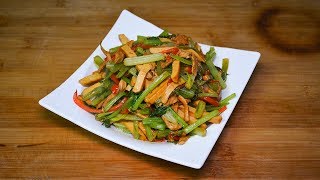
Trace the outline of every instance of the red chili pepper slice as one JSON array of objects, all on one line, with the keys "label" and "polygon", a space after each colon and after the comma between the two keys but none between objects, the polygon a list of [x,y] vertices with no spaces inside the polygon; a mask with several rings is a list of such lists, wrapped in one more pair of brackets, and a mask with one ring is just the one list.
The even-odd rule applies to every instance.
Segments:
[{"label": "red chili pepper slice", "polygon": [[185,69],[185,71],[187,71],[190,75],[192,73],[192,69],[191,66],[187,66]]},{"label": "red chili pepper slice", "polygon": [[114,83],[119,84],[120,81],[119,80],[116,76],[117,75],[112,74],[110,78],[111,78],[111,79]]},{"label": "red chili pepper slice", "polygon": [[218,107],[219,106],[219,102],[217,100],[210,97],[203,97],[202,99],[207,102],[214,106]]},{"label": "red chili pepper slice", "polygon": [[227,108],[228,107],[224,106],[219,109],[220,114],[224,112]]},{"label": "red chili pepper slice", "polygon": [[77,96],[77,92],[76,90],[73,96],[73,100],[75,103],[77,105],[84,110],[90,113],[96,113],[94,114],[102,113],[103,111],[102,109],[98,109],[92,108],[88,106],[81,100],[80,101],[78,94]]},{"label": "red chili pepper slice", "polygon": [[111,107],[108,111],[109,112],[113,112],[121,108],[125,102],[126,102],[128,98],[126,97],[124,98],[117,104]]},{"label": "red chili pepper slice", "polygon": [[114,94],[118,93],[119,87],[117,84],[113,84],[111,88],[112,93]]}]

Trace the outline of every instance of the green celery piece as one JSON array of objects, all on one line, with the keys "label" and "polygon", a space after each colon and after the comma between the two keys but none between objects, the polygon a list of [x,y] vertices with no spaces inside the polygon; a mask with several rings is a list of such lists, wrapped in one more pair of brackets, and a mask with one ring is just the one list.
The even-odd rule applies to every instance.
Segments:
[{"label": "green celery piece", "polygon": [[206,131],[207,133],[206,129],[198,127],[196,128],[192,131],[191,132],[190,134],[193,135],[198,135],[203,137],[206,136]]},{"label": "green celery piece", "polygon": [[120,68],[118,74],[116,76],[117,78],[121,78],[124,74],[125,76],[125,74],[129,69],[129,67],[124,66]]},{"label": "green celery piece", "polygon": [[229,65],[229,59],[228,58],[224,58],[222,61],[222,71],[225,73],[227,73]]},{"label": "green celery piece", "polygon": [[232,94],[228,96],[219,102],[219,104],[225,104],[229,102],[231,100],[237,96],[235,95],[237,94],[233,93]]},{"label": "green celery piece", "polygon": [[110,49],[109,48],[109,52],[112,54],[116,52],[117,50],[118,52],[118,49],[123,45],[118,46]]},{"label": "green celery piece", "polygon": [[137,47],[136,52],[139,53],[137,54],[141,56],[144,55],[145,52],[143,48],[139,47]]},{"label": "green celery piece", "polygon": [[208,52],[207,52],[205,57],[206,61],[205,62],[207,65],[209,70],[214,78],[214,79],[218,80],[223,90],[224,89],[226,88],[226,84],[219,73],[219,71],[218,71],[213,63],[213,59],[216,55],[215,51],[213,47],[212,46]]},{"label": "green celery piece", "polygon": [[144,126],[146,131],[146,135],[149,141],[153,141],[155,137],[150,127],[151,126],[145,125]]},{"label": "green celery piece", "polygon": [[205,116],[199,119],[195,122],[194,123],[189,125],[182,130],[187,134],[188,134],[196,128],[200,126],[202,124],[206,122],[212,118],[218,115],[219,113],[219,111],[217,110],[215,110],[209,113]]},{"label": "green celery piece", "polygon": [[167,110],[166,114],[162,115],[165,116],[170,122],[175,123],[177,123],[181,125],[183,128],[188,126],[188,125],[175,111],[174,112],[170,106]]},{"label": "green celery piece", "polygon": [[119,114],[115,117],[110,119],[110,121],[111,123],[122,120],[138,121],[142,121],[142,118],[139,117],[135,115],[127,114]]},{"label": "green celery piece", "polygon": [[198,97],[218,97],[219,95],[215,92],[211,92],[209,93],[200,93],[199,92]]},{"label": "green celery piece", "polygon": [[95,56],[94,58],[94,62],[98,67],[105,61],[99,56]]},{"label": "green celery piece", "polygon": [[159,37],[166,38],[170,36],[169,32],[165,29],[159,36]]},{"label": "green celery piece", "polygon": [[138,98],[134,104],[133,103],[132,109],[133,111],[137,110],[139,106],[147,95],[161,83],[168,77],[171,75],[169,72],[166,71],[164,72],[153,81],[143,92]]},{"label": "green celery piece", "polygon": [[114,126],[118,129],[125,133],[130,134],[132,133],[125,127],[127,126],[122,125],[124,124],[118,123],[113,123]]},{"label": "green celery piece", "polygon": [[182,88],[180,89],[176,92],[177,94],[182,96],[183,97],[187,99],[190,99],[194,97],[195,93],[191,88],[190,90],[185,88]]},{"label": "green celery piece", "polygon": [[194,82],[195,78],[195,76],[191,74],[187,74],[187,82],[186,80],[185,86],[187,89],[191,89],[192,86]]},{"label": "green celery piece", "polygon": [[202,114],[203,115],[206,105],[206,103],[204,101],[200,100],[196,108],[195,117],[198,118],[196,119],[201,118]]},{"label": "green celery piece", "polygon": [[135,139],[139,139],[140,135],[139,132],[138,121],[134,121],[134,125],[133,136]]},{"label": "green celery piece", "polygon": [[159,53],[155,53],[157,54],[143,55],[145,56],[139,56],[127,58],[123,59],[125,60],[123,61],[125,66],[132,66],[136,65],[149,63],[162,60],[165,58],[163,54]]},{"label": "green celery piece", "polygon": [[107,91],[106,91],[99,96],[93,99],[92,101],[92,105],[95,106],[97,105],[102,101],[109,95],[111,94],[111,91],[109,90]]},{"label": "green celery piece", "polygon": [[134,76],[137,76],[137,69],[135,67],[131,67],[133,68],[130,68],[128,72]]},{"label": "green celery piece", "polygon": [[124,92],[119,92],[116,96],[109,101],[103,108],[104,112],[107,112],[113,105],[114,104],[122,97],[125,96],[126,93]]},{"label": "green celery piece", "polygon": [[192,62],[191,61],[176,55],[171,55],[172,58],[176,60],[178,60],[183,63],[188,65],[192,65]]},{"label": "green celery piece", "polygon": [[157,134],[157,138],[160,138],[158,139],[163,138],[164,138],[168,136],[170,132],[170,129],[166,129],[164,130],[159,130]]}]

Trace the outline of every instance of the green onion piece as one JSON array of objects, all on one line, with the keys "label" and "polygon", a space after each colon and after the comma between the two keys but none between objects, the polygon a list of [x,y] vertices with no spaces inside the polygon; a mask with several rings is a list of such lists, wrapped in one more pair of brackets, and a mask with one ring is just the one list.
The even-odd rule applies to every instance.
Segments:
[{"label": "green onion piece", "polygon": [[94,62],[98,67],[105,61],[99,56],[95,56],[94,58]]},{"label": "green onion piece", "polygon": [[126,127],[126,126],[120,123],[113,123],[114,126],[118,129],[125,133],[131,134],[131,133]]},{"label": "green onion piece", "polygon": [[207,133],[206,129],[198,127],[196,128],[192,131],[191,132],[190,134],[193,135],[198,135],[203,137],[206,136],[206,131]]},{"label": "green onion piece", "polygon": [[187,82],[186,80],[185,86],[187,89],[191,89],[192,86],[194,82],[195,78],[195,76],[191,74],[187,74]]},{"label": "green onion piece", "polygon": [[172,55],[170,56],[176,60],[178,60],[183,63],[188,65],[192,65],[192,64],[191,60],[188,60],[179,56],[175,55]]},{"label": "green onion piece", "polygon": [[122,97],[126,94],[125,92],[121,92],[119,93],[106,104],[103,108],[104,112],[107,112],[113,105],[114,104]]},{"label": "green onion piece", "polygon": [[203,114],[206,106],[206,103],[204,101],[200,100],[196,108],[195,116],[197,119],[202,117]]},{"label": "green onion piece", "polygon": [[132,109],[133,111],[137,110],[139,106],[147,95],[154,89],[162,82],[168,77],[171,75],[169,72],[166,71],[164,72],[153,81],[143,92],[138,98],[134,104],[133,103]]},{"label": "green onion piece", "polygon": [[185,88],[182,88],[180,89],[176,92],[177,94],[182,96],[183,97],[187,99],[190,99],[194,97],[195,93],[191,88],[190,90]]},{"label": "green onion piece", "polygon": [[187,134],[189,133],[202,124],[206,122],[212,118],[218,115],[219,113],[219,111],[217,110],[215,110],[211,112],[205,116],[199,119],[195,122],[193,124],[189,125],[185,128],[182,130]]},{"label": "green onion piece", "polygon": [[144,126],[146,131],[146,135],[149,141],[153,141],[155,137],[153,132],[150,127],[151,126],[145,125]]},{"label": "green onion piece", "polygon": [[219,96],[216,92],[212,91],[214,92],[206,93],[200,93],[199,92],[198,97],[218,97]]},{"label": "green onion piece", "polygon": [[163,130],[159,130],[157,134],[157,138],[160,138],[158,139],[164,138],[168,136],[170,132],[170,129],[167,129]]},{"label": "green onion piece", "polygon": [[129,114],[119,114],[115,117],[110,119],[110,121],[111,123],[122,120],[127,120],[136,121],[140,121],[143,119],[135,115]]},{"label": "green onion piece", "polygon": [[124,65],[127,66],[132,66],[140,64],[144,64],[157,61],[163,60],[165,58],[163,54],[159,53],[155,53],[157,54],[153,54],[141,56],[126,58],[124,60]]},{"label": "green onion piece", "polygon": [[135,139],[139,139],[140,135],[139,132],[138,121],[134,121],[133,123],[134,127],[133,132],[133,136]]},{"label": "green onion piece", "polygon": [[232,94],[228,96],[219,102],[219,104],[225,104],[229,102],[231,100],[237,96],[235,95],[237,94],[233,93]]},{"label": "green onion piece", "polygon": [[218,80],[223,90],[224,89],[226,88],[226,84],[222,78],[219,72],[216,68],[214,64],[213,63],[213,59],[216,55],[215,51],[213,47],[212,46],[208,52],[207,52],[205,57],[206,61],[205,62],[207,65],[209,69],[209,70],[214,78],[214,79]]}]

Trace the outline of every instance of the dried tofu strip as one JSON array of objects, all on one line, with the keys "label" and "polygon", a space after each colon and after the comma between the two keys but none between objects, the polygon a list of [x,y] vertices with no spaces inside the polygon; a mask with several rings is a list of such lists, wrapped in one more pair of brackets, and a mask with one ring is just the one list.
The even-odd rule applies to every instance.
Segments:
[{"label": "dried tofu strip", "polygon": [[199,61],[204,62],[205,62],[205,61],[204,57],[203,57],[197,53],[197,52],[192,49],[187,49],[189,50],[185,50],[193,54]]},{"label": "dried tofu strip", "polygon": [[145,101],[146,102],[151,103],[149,104],[153,104],[156,100],[160,98],[164,92],[167,86],[169,80],[168,79],[163,82],[150,93],[146,96]]},{"label": "dried tofu strip", "polygon": [[168,50],[176,47],[152,47],[149,49],[150,53],[155,54],[156,53],[160,53],[166,50]]},{"label": "dried tofu strip", "polygon": [[178,98],[180,101],[184,106],[184,119],[187,123],[189,120],[189,108],[188,103],[186,99],[179,95]]},{"label": "dried tofu strip", "polygon": [[144,133],[145,136],[146,134],[146,130],[142,122],[139,122],[138,125],[139,129]]},{"label": "dried tofu strip", "polygon": [[136,57],[137,56],[133,50],[126,44],[122,46],[121,47],[122,51],[125,53],[126,57],[130,57],[128,58],[132,57]]},{"label": "dried tofu strip", "polygon": [[[126,126],[127,129],[133,134],[134,134],[134,126],[133,122],[129,121],[122,121],[121,123]],[[139,129],[138,128],[138,132],[140,136],[139,139],[144,141],[147,140],[147,139],[143,132]]]},{"label": "dried tofu strip", "polygon": [[125,44],[129,42],[129,39],[123,34],[119,34],[119,39],[123,45],[124,44]]},{"label": "dried tofu strip", "polygon": [[162,104],[163,103],[166,103],[167,102],[170,95],[175,89],[177,87],[180,85],[184,84],[186,82],[181,78],[180,78],[178,83],[175,83],[173,82],[168,85],[161,99]]},{"label": "dried tofu strip", "polygon": [[137,93],[141,91],[142,90],[146,75],[149,71],[150,70],[153,68],[153,65],[150,63],[146,64],[138,65],[136,66],[139,71],[139,74],[138,74],[136,82],[133,89],[133,92]]},{"label": "dried tofu strip", "polygon": [[170,130],[179,130],[182,126],[181,125],[177,123],[175,124],[176,123],[172,123],[164,116],[162,116],[162,118],[166,125]]},{"label": "dried tofu strip", "polygon": [[87,86],[95,83],[103,79],[103,78],[102,74],[98,73],[94,73],[94,74],[89,75],[79,80],[79,83],[84,86]]},{"label": "dried tofu strip", "polygon": [[189,136],[181,136],[177,144],[181,145],[185,144],[185,142],[191,137]]},{"label": "dried tofu strip", "polygon": [[180,61],[176,60],[174,62],[173,60],[172,67],[172,71],[171,78],[173,82],[177,83],[179,79],[180,67]]}]

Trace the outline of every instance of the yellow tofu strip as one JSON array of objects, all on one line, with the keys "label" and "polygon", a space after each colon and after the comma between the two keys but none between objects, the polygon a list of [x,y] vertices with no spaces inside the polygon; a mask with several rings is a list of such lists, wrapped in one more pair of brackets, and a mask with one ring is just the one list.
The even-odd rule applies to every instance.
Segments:
[{"label": "yellow tofu strip", "polygon": [[193,54],[199,61],[204,62],[205,62],[205,59],[201,56],[195,51],[192,49],[187,49],[189,50],[185,50]]},{"label": "yellow tofu strip", "polygon": [[79,80],[79,83],[84,86],[87,86],[95,83],[103,79],[103,76],[99,73],[96,73],[89,75]]},{"label": "yellow tofu strip", "polygon": [[119,34],[119,39],[123,45],[124,44],[125,44],[129,42],[129,39],[123,34]]},{"label": "yellow tofu strip", "polygon": [[173,60],[172,67],[172,71],[171,78],[173,82],[177,83],[179,79],[180,67],[180,61],[176,60],[174,62]]},{"label": "yellow tofu strip", "polygon": [[133,50],[126,44],[122,46],[121,47],[122,51],[125,53],[126,57],[136,57],[137,56]]},{"label": "yellow tofu strip", "polygon": [[153,65],[149,63],[150,64],[137,65],[137,69],[139,70],[139,74],[138,74],[136,82],[134,86],[133,91],[134,92],[136,93],[141,91],[143,87],[146,75],[150,69],[151,70],[153,67]]},{"label": "yellow tofu strip", "polygon": [[164,92],[168,83],[168,79],[163,82],[150,93],[146,96],[145,101],[146,102],[153,104],[156,100],[160,98]]},{"label": "yellow tofu strip", "polygon": [[150,50],[150,53],[154,54],[157,53],[161,53],[163,51],[174,48],[176,47],[152,47],[148,50]]},{"label": "yellow tofu strip", "polygon": [[178,83],[174,83],[174,82],[171,83],[167,86],[165,91],[161,99],[162,104],[163,103],[166,103],[167,102],[170,95],[175,89],[177,87],[180,85],[184,84],[186,82],[181,78],[180,78]]}]

